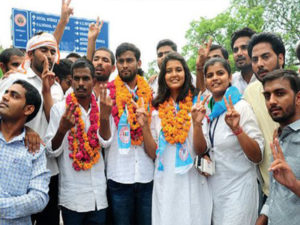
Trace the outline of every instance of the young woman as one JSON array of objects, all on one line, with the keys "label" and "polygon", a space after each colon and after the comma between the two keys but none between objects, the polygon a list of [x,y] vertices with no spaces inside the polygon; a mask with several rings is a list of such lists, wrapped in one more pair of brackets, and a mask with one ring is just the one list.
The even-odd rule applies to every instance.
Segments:
[{"label": "young woman", "polygon": [[207,182],[207,178],[199,174],[193,166],[193,161],[196,155],[200,153],[202,149],[195,149],[193,145],[193,129],[194,125],[191,114],[195,90],[191,82],[191,75],[184,58],[177,53],[170,53],[164,58],[158,80],[159,85],[157,97],[153,101],[153,106],[157,109],[152,112],[151,127],[147,118],[147,108],[143,105],[137,109],[138,121],[142,128],[146,152],[155,160],[156,168],[154,178],[154,184],[152,202],[152,224],[157,225],[211,225],[212,200],[210,191]]},{"label": "young woman", "polygon": [[[207,178],[212,191],[213,201],[213,217],[212,221],[214,225],[254,225],[256,220],[258,209],[258,189],[256,169],[256,164],[262,160],[263,148],[263,140],[262,135],[258,127],[254,113],[248,103],[242,99],[236,87],[230,85],[231,77],[231,72],[229,64],[224,59],[218,58],[214,58],[205,63],[204,69],[205,79],[207,89],[211,92],[212,96],[206,105],[199,105],[197,102],[197,109],[204,114],[210,115],[208,120],[202,116],[197,122],[202,123],[203,133],[200,132],[198,136],[194,139],[195,146],[201,144],[203,149],[209,149],[208,153],[211,159],[215,164],[215,174]],[[205,136],[206,143],[201,143]]]}]

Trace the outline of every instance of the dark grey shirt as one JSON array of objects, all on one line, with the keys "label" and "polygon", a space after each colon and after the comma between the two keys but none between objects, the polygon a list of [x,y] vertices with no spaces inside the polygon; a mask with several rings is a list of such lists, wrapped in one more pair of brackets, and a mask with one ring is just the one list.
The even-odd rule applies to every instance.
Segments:
[{"label": "dark grey shirt", "polygon": [[[262,210],[261,214],[264,214],[268,216],[268,225],[300,225],[300,198],[293,192],[284,186],[277,182],[274,178],[272,174],[270,174],[270,193],[268,198]],[[285,127],[279,137],[279,141],[286,161],[291,168],[297,179],[300,180],[300,120],[298,120],[293,123]]]}]

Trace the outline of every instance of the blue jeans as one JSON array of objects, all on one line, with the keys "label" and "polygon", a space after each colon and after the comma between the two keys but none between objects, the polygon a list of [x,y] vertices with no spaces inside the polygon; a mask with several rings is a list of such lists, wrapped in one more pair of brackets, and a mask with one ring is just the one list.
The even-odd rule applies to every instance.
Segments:
[{"label": "blue jeans", "polygon": [[68,209],[64,207],[61,207],[64,225],[105,225],[106,219],[106,209],[99,210],[99,211],[79,212],[73,211]]},{"label": "blue jeans", "polygon": [[118,183],[112,180],[108,180],[108,195],[112,211],[113,220],[115,225],[151,225],[151,216],[152,196],[153,182],[148,183],[144,183],[124,184]]}]

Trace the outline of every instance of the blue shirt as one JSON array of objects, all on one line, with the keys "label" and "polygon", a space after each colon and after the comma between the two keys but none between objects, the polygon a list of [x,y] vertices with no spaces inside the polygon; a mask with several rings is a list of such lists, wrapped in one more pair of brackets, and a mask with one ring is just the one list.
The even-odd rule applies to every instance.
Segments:
[{"label": "blue shirt", "polygon": [[50,178],[50,173],[46,166],[46,158],[44,148],[41,147],[40,151],[34,154],[29,153],[24,143],[25,132],[24,130],[20,135],[7,142],[0,131],[0,225],[32,225],[30,215],[43,210],[47,204],[49,199],[48,194],[48,186]]},{"label": "blue shirt", "polygon": [[[270,177],[270,194],[262,210],[261,214],[265,214],[268,218],[268,225],[280,225],[284,224],[289,225],[300,225],[300,198],[293,192],[289,189],[277,182],[271,174]],[[279,141],[286,161],[291,168],[296,177],[297,180],[300,180],[300,120],[297,120],[283,129],[279,137]]]}]

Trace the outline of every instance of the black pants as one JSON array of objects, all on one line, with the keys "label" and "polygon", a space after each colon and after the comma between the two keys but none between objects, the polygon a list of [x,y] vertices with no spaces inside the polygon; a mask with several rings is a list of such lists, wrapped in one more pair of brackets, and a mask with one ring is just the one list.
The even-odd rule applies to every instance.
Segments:
[{"label": "black pants", "polygon": [[37,214],[32,215],[32,224],[36,223],[36,225],[59,225],[59,217],[58,198],[58,175],[56,175],[51,177],[49,187],[49,200],[48,204],[45,209],[41,212]]}]

